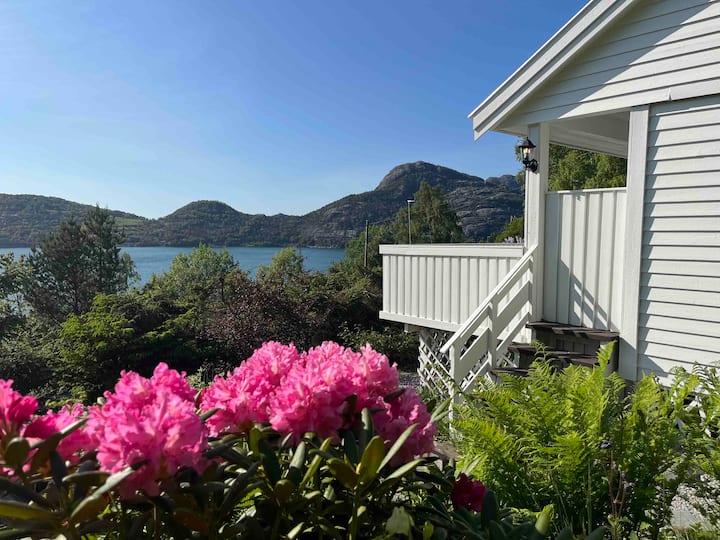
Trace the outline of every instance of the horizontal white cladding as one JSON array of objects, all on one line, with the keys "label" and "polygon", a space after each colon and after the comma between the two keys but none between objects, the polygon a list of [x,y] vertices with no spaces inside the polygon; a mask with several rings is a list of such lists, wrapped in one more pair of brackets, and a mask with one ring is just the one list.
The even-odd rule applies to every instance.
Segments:
[{"label": "horizontal white cladding", "polygon": [[639,373],[653,373],[664,378],[675,367],[691,368],[697,363],[707,365],[720,360],[720,134],[720,94],[697,99],[658,104],[651,108],[648,136],[647,171],[645,194],[638,331],[639,339]]},{"label": "horizontal white cladding", "polygon": [[380,315],[383,319],[443,330],[454,330],[466,320],[523,255],[524,249],[523,245],[497,244],[419,244],[415,245],[380,245],[380,251],[383,261],[383,309]]},{"label": "horizontal white cladding", "polygon": [[633,106],[702,96],[718,92],[720,85],[720,48],[716,45],[720,32],[720,2],[713,0],[663,0],[658,2],[639,2],[624,18],[600,35],[552,78],[538,89],[496,129],[502,130],[524,125],[563,118],[570,118],[626,109]]}]

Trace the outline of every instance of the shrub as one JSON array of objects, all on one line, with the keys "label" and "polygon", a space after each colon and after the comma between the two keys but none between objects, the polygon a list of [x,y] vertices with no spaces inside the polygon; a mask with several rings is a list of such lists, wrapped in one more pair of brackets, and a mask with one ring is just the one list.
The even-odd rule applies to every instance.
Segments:
[{"label": "shrub", "polygon": [[558,513],[560,526],[570,525],[576,533],[586,533],[609,520],[614,538],[626,538],[633,532],[657,537],[661,528],[669,523],[671,502],[680,484],[688,478],[688,470],[692,457],[686,450],[692,444],[675,425],[690,420],[684,404],[694,385],[681,377],[671,389],[663,388],[655,378],[646,377],[625,397],[625,382],[615,373],[604,376],[611,349],[607,348],[599,353],[600,365],[592,369],[572,366],[561,372],[542,361],[534,363],[527,378],[506,376],[501,385],[485,384],[467,399],[458,417],[456,436],[458,448],[466,461],[478,463],[473,472],[486,481],[504,504],[521,508],[536,508],[552,504]]},{"label": "shrub", "polygon": [[[451,464],[441,465],[419,441],[432,440],[433,424],[441,410],[431,416],[415,395],[397,388],[397,372],[385,357],[368,348],[356,353],[331,343],[302,354],[293,347],[270,343],[226,378],[217,378],[198,400],[204,413],[194,411],[194,392],[183,375],[160,363],[150,378],[125,371],[114,390],[86,414],[80,404],[36,417],[37,401],[13,391],[10,380],[0,383],[0,418],[3,430],[0,442],[0,512],[3,538],[222,538],[396,538],[545,538],[553,509],[522,516],[498,508],[494,496],[481,483],[455,471]],[[302,410],[286,411],[281,395],[290,387],[301,388],[304,382],[317,391]],[[293,423],[274,426],[274,419],[285,414],[293,415]],[[326,420],[314,426],[311,420],[319,415]]]}]

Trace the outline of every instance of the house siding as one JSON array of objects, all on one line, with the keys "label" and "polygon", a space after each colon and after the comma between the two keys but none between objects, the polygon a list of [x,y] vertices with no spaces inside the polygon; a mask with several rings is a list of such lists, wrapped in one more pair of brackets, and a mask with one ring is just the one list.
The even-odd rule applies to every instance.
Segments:
[{"label": "house siding", "polygon": [[720,95],[710,97],[660,104],[651,107],[648,135],[638,327],[638,375],[651,372],[664,378],[674,366],[692,368],[693,363],[710,364],[720,360]]},{"label": "house siding", "polygon": [[680,0],[663,0],[656,2],[642,2],[630,11],[625,19],[604,32],[576,59],[571,62],[527,100],[527,104],[502,123],[507,126],[516,126],[539,122],[594,114],[611,110],[619,110],[643,104],[695,97],[716,93],[720,87],[720,47],[717,42],[720,31],[720,1]]}]

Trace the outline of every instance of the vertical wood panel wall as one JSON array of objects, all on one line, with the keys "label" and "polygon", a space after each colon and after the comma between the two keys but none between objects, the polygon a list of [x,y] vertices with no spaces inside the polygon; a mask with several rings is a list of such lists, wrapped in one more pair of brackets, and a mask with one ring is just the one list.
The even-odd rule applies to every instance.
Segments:
[{"label": "vertical wood panel wall", "polygon": [[546,195],[546,210],[543,318],[547,321],[617,331],[620,325],[621,310],[623,235],[626,196],[624,188],[612,189],[551,192]]},{"label": "vertical wood panel wall", "polygon": [[507,244],[454,244],[450,245],[380,245],[383,262],[383,309],[379,316],[384,319],[444,330],[454,330],[467,320],[472,313],[523,255],[523,246]]},{"label": "vertical wood panel wall", "polygon": [[674,367],[679,366],[691,369],[694,363],[709,364],[720,362],[720,94],[710,97],[659,104],[652,107],[649,124],[640,290],[638,367],[641,373],[653,372],[662,378]]}]

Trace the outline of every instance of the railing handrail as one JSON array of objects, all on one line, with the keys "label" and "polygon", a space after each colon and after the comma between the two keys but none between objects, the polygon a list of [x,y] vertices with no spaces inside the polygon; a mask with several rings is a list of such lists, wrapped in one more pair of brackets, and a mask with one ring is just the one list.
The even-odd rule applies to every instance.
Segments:
[{"label": "railing handrail", "polygon": [[447,354],[459,339],[463,341],[467,340],[468,334],[473,332],[484,317],[491,304],[496,298],[508,285],[513,283],[520,274],[525,271],[526,267],[529,263],[538,245],[534,245],[519,259],[513,268],[494,288],[468,319],[463,324],[440,349],[441,354]]}]

